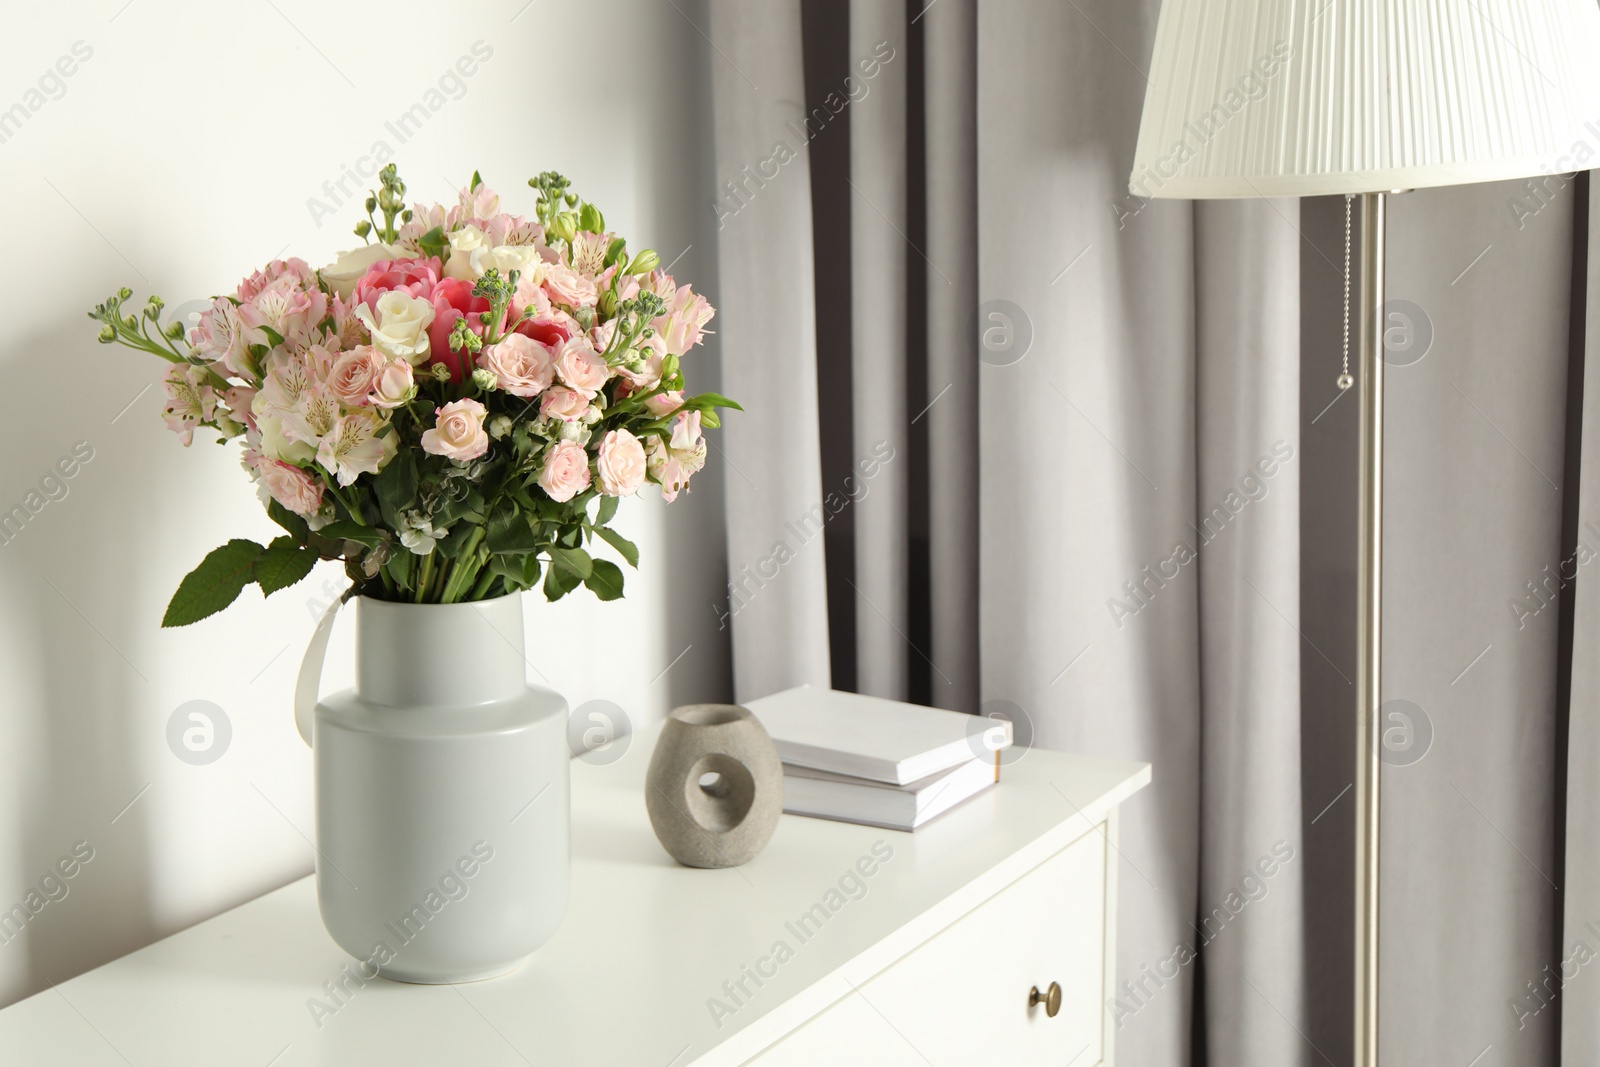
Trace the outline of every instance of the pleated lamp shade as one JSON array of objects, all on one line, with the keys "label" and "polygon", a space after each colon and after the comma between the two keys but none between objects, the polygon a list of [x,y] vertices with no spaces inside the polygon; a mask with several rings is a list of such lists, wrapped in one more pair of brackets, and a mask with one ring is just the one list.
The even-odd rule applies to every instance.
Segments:
[{"label": "pleated lamp shade", "polygon": [[1595,0],[1165,0],[1161,9],[1129,190],[1143,197],[1210,198],[1361,193],[1468,183],[1588,169],[1600,162],[1600,7]]}]

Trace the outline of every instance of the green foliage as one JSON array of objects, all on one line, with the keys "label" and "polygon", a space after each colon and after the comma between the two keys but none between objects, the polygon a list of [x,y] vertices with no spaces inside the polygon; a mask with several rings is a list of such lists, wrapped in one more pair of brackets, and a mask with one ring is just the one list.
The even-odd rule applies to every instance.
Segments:
[{"label": "green foliage", "polygon": [[254,578],[265,596],[298,582],[307,576],[317,561],[317,553],[287,537],[278,537],[270,543],[254,564]]},{"label": "green foliage", "polygon": [[583,584],[603,602],[621,598],[623,594],[623,575],[620,569],[614,564],[604,560],[594,560],[592,572]]},{"label": "green foliage", "polygon": [[209,553],[183,580],[168,605],[162,621],[162,627],[186,626],[215,614],[233,603],[245,586],[255,581],[265,596],[299,582],[309,574],[319,557],[317,552],[284,535],[264,546],[246,539],[234,539]]},{"label": "green foliage", "polygon": [[638,549],[634,543],[624,538],[613,530],[603,526],[592,526],[590,531],[604,540],[621,555],[631,568],[637,569],[638,563]]}]

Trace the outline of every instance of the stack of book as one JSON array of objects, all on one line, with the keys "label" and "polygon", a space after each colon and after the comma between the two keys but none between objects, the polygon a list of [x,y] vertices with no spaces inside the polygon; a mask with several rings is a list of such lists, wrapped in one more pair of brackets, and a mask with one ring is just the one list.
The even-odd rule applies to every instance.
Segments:
[{"label": "stack of book", "polygon": [[979,719],[970,715],[838,691],[801,686],[746,703],[772,737],[785,768],[785,812],[907,831],[914,830],[998,782],[998,751],[1012,744],[1011,724],[1000,719]]}]

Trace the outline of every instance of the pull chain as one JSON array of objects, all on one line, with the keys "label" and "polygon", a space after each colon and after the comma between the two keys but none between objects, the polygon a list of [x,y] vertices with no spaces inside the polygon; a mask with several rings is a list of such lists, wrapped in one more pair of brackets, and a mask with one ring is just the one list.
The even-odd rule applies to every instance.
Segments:
[{"label": "pull chain", "polygon": [[1353,196],[1346,194],[1345,201],[1344,260],[1343,277],[1343,370],[1336,380],[1338,388],[1342,391],[1348,390],[1355,383],[1349,369],[1350,288],[1351,284],[1351,250],[1352,236],[1351,225]]}]

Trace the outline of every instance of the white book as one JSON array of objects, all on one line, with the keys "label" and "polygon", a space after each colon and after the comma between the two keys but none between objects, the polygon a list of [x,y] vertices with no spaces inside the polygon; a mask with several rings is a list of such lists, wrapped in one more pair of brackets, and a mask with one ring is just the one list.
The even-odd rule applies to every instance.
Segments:
[{"label": "white book", "polygon": [[899,785],[916,782],[975,758],[994,759],[993,753],[1012,744],[1012,727],[1009,722],[840,691],[801,686],[745,703],[768,731],[784,763]]},{"label": "white book", "polygon": [[909,784],[894,785],[794,766],[785,766],[785,812],[863,824],[910,832],[996,783],[996,772],[992,761],[971,759],[964,763]]}]

